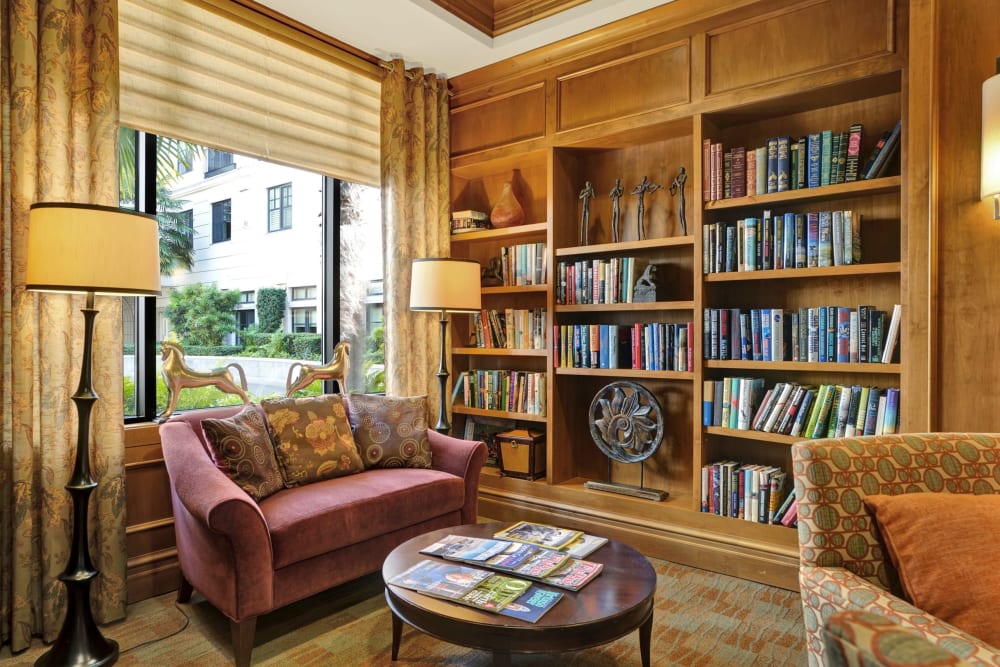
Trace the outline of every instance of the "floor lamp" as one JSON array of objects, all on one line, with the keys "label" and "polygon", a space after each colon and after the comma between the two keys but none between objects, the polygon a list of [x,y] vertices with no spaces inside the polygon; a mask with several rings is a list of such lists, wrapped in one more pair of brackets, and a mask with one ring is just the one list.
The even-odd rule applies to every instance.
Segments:
[{"label": "floor lamp", "polygon": [[473,260],[448,258],[426,258],[413,260],[411,278],[410,309],[418,311],[440,311],[440,362],[437,374],[440,385],[440,399],[438,420],[434,430],[447,434],[451,430],[447,414],[447,379],[449,375],[447,368],[446,343],[448,319],[448,313],[476,313],[481,309],[480,264]]},{"label": "floor lamp", "polygon": [[97,483],[90,474],[89,433],[91,409],[98,398],[92,388],[92,356],[94,321],[98,311],[94,306],[95,294],[124,295],[159,295],[159,258],[157,221],[155,217],[110,207],[61,203],[36,203],[30,207],[26,280],[27,290],[86,294],[86,307],[82,309],[85,323],[82,364],[78,388],[72,398],[78,411],[78,431],[75,464],[66,488],[73,501],[72,539],[69,561],[60,578],[67,590],[67,608],[63,625],[54,644],[35,664],[87,666],[112,665],[118,658],[118,644],[102,636],[93,617],[90,598],[91,583],[99,574],[91,559],[88,542],[88,499]]}]

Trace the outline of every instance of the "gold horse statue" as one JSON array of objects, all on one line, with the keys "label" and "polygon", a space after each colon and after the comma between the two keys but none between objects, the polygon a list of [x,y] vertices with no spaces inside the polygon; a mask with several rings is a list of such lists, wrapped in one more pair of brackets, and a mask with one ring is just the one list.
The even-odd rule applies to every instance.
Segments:
[{"label": "gold horse statue", "polygon": [[[224,392],[238,395],[245,405],[250,402],[246,392],[247,388],[246,376],[242,367],[235,363],[229,363],[223,367],[208,371],[194,370],[185,363],[183,347],[177,342],[166,340],[161,343],[162,368],[161,373],[168,390],[168,403],[165,411],[156,417],[157,421],[164,421],[173,414],[181,390],[190,387],[214,386]],[[230,369],[235,369],[239,379],[237,383]]]},{"label": "gold horse statue", "polygon": [[[286,397],[290,397],[296,392],[308,386],[317,380],[334,380],[338,383],[341,394],[346,394],[346,378],[349,366],[350,341],[340,341],[335,347],[332,360],[323,366],[294,362],[289,369],[286,383]],[[298,368],[298,372],[296,376],[296,368]]]}]

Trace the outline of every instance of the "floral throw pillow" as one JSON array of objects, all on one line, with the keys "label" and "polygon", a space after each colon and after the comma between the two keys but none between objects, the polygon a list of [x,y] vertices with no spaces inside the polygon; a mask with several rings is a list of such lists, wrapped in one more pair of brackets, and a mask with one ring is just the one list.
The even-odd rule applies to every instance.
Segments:
[{"label": "floral throw pillow", "polygon": [[212,458],[216,466],[257,502],[285,487],[283,481],[265,420],[259,409],[251,404],[232,417],[224,419],[204,419],[202,423]]},{"label": "floral throw pillow", "polygon": [[293,487],[364,471],[364,467],[353,437],[341,395],[324,395],[313,397],[266,400],[261,402],[270,428],[276,456],[282,472],[285,487]]},{"label": "floral throw pillow", "polygon": [[348,400],[349,419],[354,432],[355,441],[361,453],[366,468],[430,468],[432,460],[431,450],[427,435],[427,407],[426,396],[408,397],[393,397],[363,394],[351,394]]}]

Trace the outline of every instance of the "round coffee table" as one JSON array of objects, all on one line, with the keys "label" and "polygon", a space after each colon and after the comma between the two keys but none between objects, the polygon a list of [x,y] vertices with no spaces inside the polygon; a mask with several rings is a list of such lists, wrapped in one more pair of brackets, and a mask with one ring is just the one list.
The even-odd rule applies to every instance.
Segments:
[{"label": "round coffee table", "polygon": [[[393,615],[392,660],[397,661],[403,622],[427,634],[450,643],[493,652],[494,665],[509,665],[511,653],[541,653],[573,651],[607,643],[638,629],[642,667],[650,666],[650,644],[656,575],[648,560],[633,548],[613,539],[585,558],[605,565],[602,572],[577,592],[554,588],[564,593],[564,597],[534,624],[529,622],[475,609],[396,586],[386,585],[385,596]],[[511,523],[489,523],[458,526],[433,531],[407,541],[391,552],[385,561],[382,571],[384,581],[388,581],[422,560],[436,557],[420,554],[419,550],[450,534],[488,538]]]}]

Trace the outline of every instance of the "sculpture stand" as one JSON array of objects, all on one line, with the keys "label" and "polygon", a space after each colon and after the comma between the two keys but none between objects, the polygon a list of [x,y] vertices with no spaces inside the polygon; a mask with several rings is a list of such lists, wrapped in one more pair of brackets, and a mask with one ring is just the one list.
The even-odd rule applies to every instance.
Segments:
[{"label": "sculpture stand", "polygon": [[608,481],[603,481],[589,480],[584,483],[585,488],[642,498],[655,501],[662,501],[668,497],[668,492],[666,491],[645,487],[643,482],[644,476],[644,464],[640,462],[640,485],[638,486],[621,483],[612,482],[611,477],[612,467],[610,458],[608,461],[608,472],[607,477]]}]

